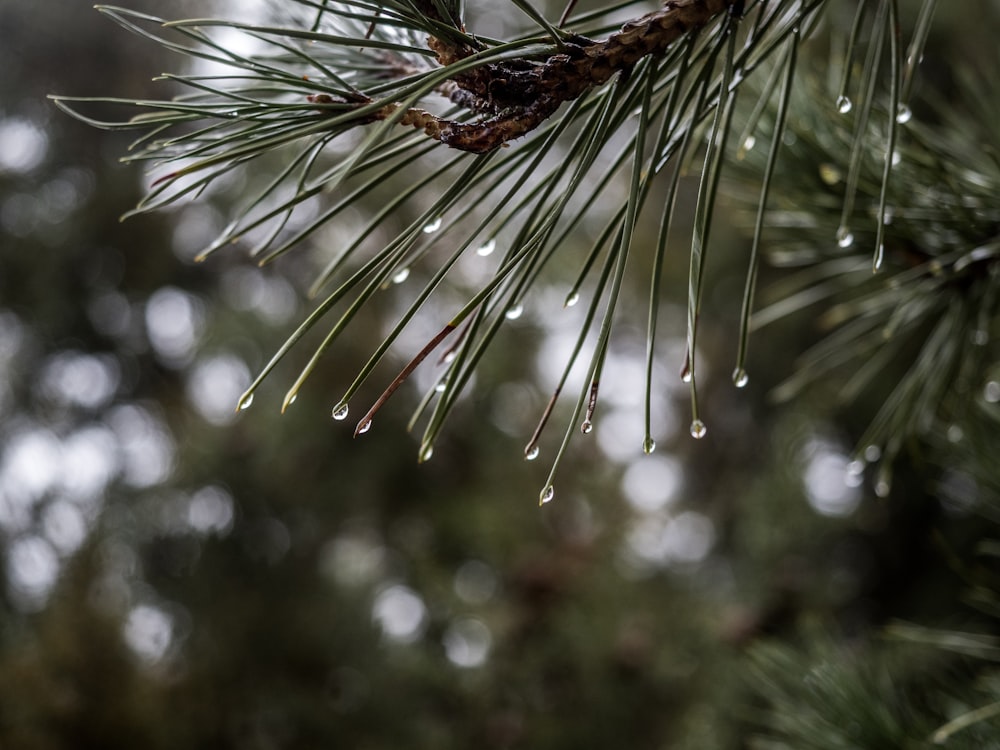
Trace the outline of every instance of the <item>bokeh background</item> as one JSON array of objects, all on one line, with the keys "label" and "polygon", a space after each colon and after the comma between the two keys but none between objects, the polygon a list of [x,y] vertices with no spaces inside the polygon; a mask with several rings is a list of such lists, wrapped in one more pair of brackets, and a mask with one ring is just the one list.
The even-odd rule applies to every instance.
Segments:
[{"label": "bokeh background", "polygon": [[[309,354],[305,348],[275,373],[246,411],[233,410],[240,393],[309,309],[303,293],[324,252],[364,219],[350,216],[314,246],[260,270],[237,247],[198,265],[191,259],[227,221],[226,194],[119,223],[149,182],[142,169],[118,163],[133,136],[89,128],[57,111],[45,94],[165,96],[153,75],[188,64],[104,20],[86,0],[0,1],[0,748],[469,748],[744,747],[759,728],[746,650],[763,641],[794,643],[815,632],[836,641],[865,640],[892,619],[957,623],[969,617],[950,554],[989,532],[961,475],[899,467],[891,496],[879,499],[851,456],[874,404],[835,409],[824,391],[780,406],[768,402],[768,392],[793,371],[795,356],[818,336],[809,318],[776,325],[753,341],[750,386],[738,391],[730,383],[746,240],[737,229],[721,226],[703,318],[705,439],[693,442],[682,382],[684,255],[668,271],[655,454],[641,453],[645,305],[624,312],[594,433],[577,439],[557,480],[557,499],[541,509],[536,501],[548,465],[523,461],[522,449],[549,395],[574,319],[557,316],[566,290],[554,279],[506,329],[429,461],[420,464],[405,424],[420,392],[406,387],[362,441],[329,411],[396,311],[391,292],[324,361],[287,414],[279,415],[282,394]],[[961,38],[973,53],[982,35],[944,8],[931,43],[936,61]],[[172,18],[225,11],[207,2],[133,3],[129,6]],[[641,300],[647,285],[638,262],[625,293]]]}]

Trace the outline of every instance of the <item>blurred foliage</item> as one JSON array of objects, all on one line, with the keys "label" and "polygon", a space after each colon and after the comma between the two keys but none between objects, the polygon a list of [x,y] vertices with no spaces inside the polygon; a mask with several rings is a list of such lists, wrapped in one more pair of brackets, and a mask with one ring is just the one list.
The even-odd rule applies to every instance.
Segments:
[{"label": "blurred foliage", "polygon": [[[566,484],[557,501],[538,509],[534,464],[511,462],[553,387],[551,350],[565,346],[567,322],[532,311],[506,326],[435,447],[433,460],[417,465],[400,409],[387,410],[361,446],[329,419],[329,411],[400,300],[389,289],[386,309],[366,310],[337,353],[285,415],[278,415],[280,378],[263,386],[256,406],[237,415],[231,405],[301,316],[315,261],[291,254],[266,270],[251,269],[237,253],[221,253],[197,267],[191,257],[225,227],[226,195],[118,222],[147,186],[136,170],[116,164],[129,139],[83,127],[46,106],[44,93],[107,90],[152,97],[148,75],[184,64],[102,22],[86,2],[0,2],[0,568],[0,746],[16,748],[573,747],[922,747],[938,732],[944,747],[987,747],[996,742],[994,546],[996,474],[989,374],[958,433],[934,426],[914,450],[899,451],[888,496],[876,497],[877,475],[851,462],[877,404],[833,405],[841,374],[821,380],[781,407],[766,401],[830,317],[807,313],[776,321],[755,336],[748,363],[754,381],[737,392],[728,377],[747,247],[731,228],[718,226],[702,325],[702,409],[713,431],[700,443],[687,438],[686,388],[666,385],[658,407],[665,434],[653,456],[638,454],[646,308],[624,310],[620,337],[610,351],[601,423],[565,459]],[[914,99],[914,121],[943,134],[973,175],[983,168],[968,135],[997,120],[963,115],[956,63],[989,54],[988,24],[939,7]],[[661,333],[683,359],[686,265],[667,262]],[[810,195],[828,188],[792,145],[776,163],[801,179],[771,188],[775,211],[809,178]],[[798,148],[838,128],[833,112],[795,130]],[[815,203],[816,234],[833,253],[837,216]],[[649,267],[639,261],[624,278],[624,294],[647,294]],[[763,267],[761,293],[790,278],[786,270]],[[360,225],[381,205],[375,197],[346,222]],[[655,242],[655,228],[638,227],[637,242]],[[920,198],[916,175],[897,184]],[[962,221],[958,232],[978,233],[980,224]],[[291,354],[289,376],[306,362]]]}]

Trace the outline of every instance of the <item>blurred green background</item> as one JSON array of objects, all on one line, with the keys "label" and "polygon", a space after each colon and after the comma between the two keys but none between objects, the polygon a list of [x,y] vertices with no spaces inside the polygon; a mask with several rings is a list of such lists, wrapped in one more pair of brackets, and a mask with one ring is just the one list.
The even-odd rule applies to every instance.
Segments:
[{"label": "blurred green background", "polygon": [[[45,94],[164,96],[151,77],[186,63],[106,22],[85,0],[0,1],[0,748],[586,748],[745,747],[760,729],[760,699],[747,666],[746,651],[759,642],[796,643],[814,634],[841,642],[865,642],[893,618],[957,625],[970,617],[953,557],[989,531],[967,494],[939,492],[940,482],[963,479],[901,465],[890,497],[875,498],[868,475],[852,471],[850,456],[872,405],[836,412],[822,395],[779,407],[766,402],[769,390],[792,372],[795,355],[817,336],[812,320],[793,320],[753,340],[750,387],[738,392],[730,383],[745,247],[741,234],[721,226],[703,325],[705,440],[689,439],[686,393],[677,375],[683,355],[683,254],[669,272],[670,304],[663,325],[663,393],[657,404],[658,450],[643,456],[641,410],[644,305],[624,313],[593,436],[577,438],[557,481],[557,500],[540,509],[536,499],[548,465],[523,461],[521,451],[554,385],[551,374],[571,327],[539,300],[507,328],[429,462],[417,464],[416,441],[404,428],[419,391],[406,387],[362,440],[328,414],[390,319],[394,291],[329,355],[285,416],[278,413],[282,395],[309,352],[301,350],[266,383],[250,410],[234,413],[236,398],[309,308],[303,294],[321,246],[260,271],[236,248],[197,266],[190,259],[227,221],[224,195],[120,223],[117,218],[140,198],[147,176],[118,162],[131,136],[91,129],[57,112]],[[984,32],[956,30],[957,14],[941,9],[930,73],[961,32],[972,55]],[[205,2],[133,3],[129,6],[172,17],[209,15]],[[640,262],[629,281],[640,298],[647,287]]]}]

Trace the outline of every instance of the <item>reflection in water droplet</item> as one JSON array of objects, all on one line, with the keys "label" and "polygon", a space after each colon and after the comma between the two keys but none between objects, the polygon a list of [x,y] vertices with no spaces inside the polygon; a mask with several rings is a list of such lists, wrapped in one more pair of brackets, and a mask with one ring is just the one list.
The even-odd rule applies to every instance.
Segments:
[{"label": "reflection in water droplet", "polygon": [[357,428],[357,434],[363,434],[367,432],[371,429],[372,424],[372,420],[368,420],[363,423]]},{"label": "reflection in water droplet", "polygon": [[517,303],[511,307],[505,312],[505,316],[507,319],[514,320],[520,318],[523,313],[523,304]]},{"label": "reflection in water droplet", "polygon": [[538,457],[540,453],[540,447],[536,444],[528,446],[525,450],[525,459],[529,461],[533,461]]},{"label": "reflection in water droplet", "polygon": [[593,428],[593,422],[589,419],[585,419],[581,425],[581,432],[584,434],[588,434],[592,432]]},{"label": "reflection in water droplet", "polygon": [[476,250],[477,255],[484,257],[488,256],[493,253],[496,247],[496,242],[495,238],[491,238]]},{"label": "reflection in water droplet", "polygon": [[643,445],[643,452],[647,455],[652,454],[656,448],[656,444],[655,440],[651,437],[647,436],[644,440]]},{"label": "reflection in water droplet", "polygon": [[349,411],[349,406],[345,403],[341,403],[336,406],[332,413],[332,418],[338,421],[342,421],[347,418]]},{"label": "reflection in water droplet", "polygon": [[392,282],[395,284],[400,284],[406,281],[410,274],[410,270],[407,266],[403,268],[398,270],[392,277]]},{"label": "reflection in water droplet", "polygon": [[848,248],[854,243],[854,235],[846,225],[842,225],[837,229],[836,236],[837,243],[840,248]]},{"label": "reflection in water droplet", "polygon": [[875,253],[873,260],[873,273],[879,271],[883,265],[884,257],[884,244],[880,244]]},{"label": "reflection in water droplet", "polygon": [[749,377],[745,369],[741,368],[737,368],[732,375],[733,384],[738,388],[743,388],[749,383]]},{"label": "reflection in water droplet", "polygon": [[539,496],[540,505],[545,504],[551,502],[554,496],[554,487],[550,484],[545,487],[541,492]]},{"label": "reflection in water droplet", "polygon": [[853,109],[853,102],[846,96],[842,95],[838,97],[836,104],[838,113],[847,114]]},{"label": "reflection in water droplet", "polygon": [[707,433],[707,429],[704,423],[700,419],[696,419],[691,423],[690,430],[691,435],[696,439],[702,439]]},{"label": "reflection in water droplet", "polygon": [[756,139],[754,135],[748,135],[745,139],[742,145],[742,150],[745,152],[749,152],[755,147],[756,143]]},{"label": "reflection in water droplet", "polygon": [[239,402],[238,407],[239,410],[245,410],[249,408],[252,404],[254,399],[254,393],[249,393],[244,396]]},{"label": "reflection in water droplet", "polygon": [[298,393],[294,393],[287,398],[286,405],[287,406],[294,404],[298,397]]},{"label": "reflection in water droplet", "polygon": [[564,307],[573,307],[579,302],[580,296],[578,292],[573,292],[569,295],[568,295],[564,303]]},{"label": "reflection in water droplet", "polygon": [[425,225],[423,228],[423,232],[428,234],[436,232],[442,226],[443,220],[440,216],[438,218]]},{"label": "reflection in water droplet", "polygon": [[901,104],[897,110],[896,121],[900,124],[904,124],[910,121],[912,117],[912,111],[908,105]]},{"label": "reflection in water droplet", "polygon": [[419,457],[420,462],[425,462],[429,460],[433,455],[433,445],[426,445],[421,451]]},{"label": "reflection in water droplet", "polygon": [[435,391],[440,393],[445,391],[447,386],[447,377],[443,377],[435,386]]},{"label": "reflection in water droplet", "polygon": [[442,361],[445,364],[449,364],[454,360],[457,355],[456,351],[454,349],[450,350],[443,356]]}]

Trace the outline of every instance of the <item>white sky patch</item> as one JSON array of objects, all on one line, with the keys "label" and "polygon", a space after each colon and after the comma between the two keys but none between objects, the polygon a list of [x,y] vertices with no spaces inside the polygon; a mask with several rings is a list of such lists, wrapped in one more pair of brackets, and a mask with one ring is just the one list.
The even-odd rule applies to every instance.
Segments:
[{"label": "white sky patch", "polygon": [[165,481],[172,473],[175,454],[175,443],[163,422],[146,409],[136,405],[124,405],[115,408],[108,417],[108,422],[118,439],[123,478],[127,483],[135,487],[149,487]]},{"label": "white sky patch", "polygon": [[151,345],[164,363],[174,367],[179,367],[188,363],[192,358],[194,349],[200,336],[204,321],[203,305],[196,297],[173,287],[163,287],[152,294],[146,303],[145,318],[147,334]]},{"label": "white sky patch", "polygon": [[803,475],[803,480],[809,505],[819,514],[832,517],[846,517],[853,513],[861,501],[862,493],[858,483],[853,480],[852,465],[851,459],[836,446],[824,440],[816,439],[811,441],[807,447],[807,457]]},{"label": "white sky patch", "polygon": [[123,626],[123,636],[126,644],[138,657],[151,664],[159,661],[165,656],[173,641],[175,625],[172,617],[163,609],[149,605],[144,604],[133,607],[130,611]]},{"label": "white sky patch", "polygon": [[0,172],[28,173],[43,162],[48,150],[49,139],[45,130],[28,119],[17,117],[11,117],[0,120]]},{"label": "white sky patch", "polygon": [[674,502],[683,483],[683,470],[679,461],[669,456],[655,454],[648,456],[643,455],[631,463],[622,478],[622,490],[626,499],[632,507],[641,512],[654,512],[662,509]]},{"label": "white sky patch", "polygon": [[7,549],[6,561],[8,588],[11,598],[17,607],[23,611],[36,611],[43,607],[57,579],[61,567],[58,555],[49,542],[41,537],[32,535],[19,538],[13,541]]},{"label": "white sky patch", "polygon": [[469,617],[464,617],[455,620],[449,625],[442,638],[442,642],[448,659],[457,666],[465,668],[472,668],[482,666],[486,661],[492,646],[492,636],[488,627],[480,619]]},{"label": "white sky patch", "polygon": [[241,395],[252,381],[249,369],[242,359],[232,354],[220,354],[199,360],[192,369],[187,379],[186,387],[187,397],[199,414],[212,424],[222,426],[230,423],[236,418],[236,406]]},{"label": "white sky patch", "polygon": [[397,584],[384,589],[376,596],[372,611],[373,620],[380,626],[384,634],[391,640],[403,643],[410,643],[419,638],[426,626],[427,618],[427,608],[420,596],[410,588]]}]

